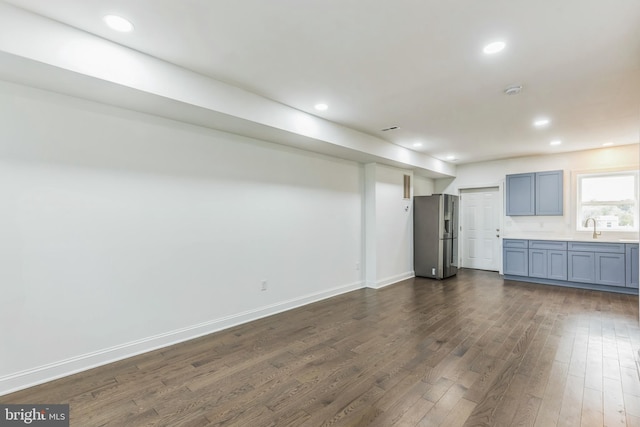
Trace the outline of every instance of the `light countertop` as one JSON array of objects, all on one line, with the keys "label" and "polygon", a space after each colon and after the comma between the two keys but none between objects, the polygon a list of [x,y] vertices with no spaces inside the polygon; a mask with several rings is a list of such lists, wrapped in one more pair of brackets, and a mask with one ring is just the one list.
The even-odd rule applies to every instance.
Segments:
[{"label": "light countertop", "polygon": [[503,239],[511,239],[534,240],[564,241],[577,241],[582,242],[605,243],[639,243],[639,238],[631,239],[619,239],[602,236],[596,239],[589,236],[537,236],[533,234],[522,235],[515,235],[503,236]]}]

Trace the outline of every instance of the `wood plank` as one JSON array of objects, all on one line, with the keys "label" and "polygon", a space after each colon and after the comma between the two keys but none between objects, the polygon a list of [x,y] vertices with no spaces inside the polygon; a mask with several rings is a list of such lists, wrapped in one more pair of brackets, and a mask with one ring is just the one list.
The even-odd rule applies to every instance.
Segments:
[{"label": "wood plank", "polygon": [[547,382],[540,407],[534,425],[537,427],[543,427],[556,425],[559,417],[567,379],[569,367],[567,363],[563,363],[558,361],[554,361]]},{"label": "wood plank", "polygon": [[603,402],[603,411],[604,425],[611,426],[623,426],[627,425],[627,419],[625,411],[625,405],[621,383],[620,381],[605,377],[603,381],[604,383],[603,387],[605,391]]},{"label": "wood plank", "polygon": [[374,405],[383,411],[371,422],[371,426],[380,427],[387,427],[396,424],[413,405],[420,400],[425,400],[422,397],[431,385],[422,382],[422,375],[416,374],[405,376],[398,384],[383,395]]},{"label": "wood plank", "polygon": [[538,397],[527,394],[520,399],[520,403],[514,415],[511,425],[514,426],[534,426],[542,400]]},{"label": "wood plank", "polygon": [[583,392],[583,399],[580,425],[586,427],[599,427],[604,425],[603,404],[603,395],[602,391],[588,388],[585,388]]},{"label": "wood plank", "polygon": [[640,389],[635,362],[640,341],[637,297],[505,281],[495,273],[461,269],[458,275],[444,281],[414,278],[378,290],[362,289],[232,328],[0,397],[2,403],[70,403],[72,424],[90,427],[110,425],[251,426],[387,426],[534,425],[544,427],[559,425],[640,425]]},{"label": "wood plank", "polygon": [[435,426],[444,425],[444,422],[452,411],[454,411],[460,401],[463,397],[466,389],[458,384],[454,384],[426,413],[417,425],[420,426]]},{"label": "wood plank", "polygon": [[584,377],[580,376],[568,375],[562,400],[562,404],[558,420],[558,426],[575,426],[580,425],[582,410],[584,387]]}]

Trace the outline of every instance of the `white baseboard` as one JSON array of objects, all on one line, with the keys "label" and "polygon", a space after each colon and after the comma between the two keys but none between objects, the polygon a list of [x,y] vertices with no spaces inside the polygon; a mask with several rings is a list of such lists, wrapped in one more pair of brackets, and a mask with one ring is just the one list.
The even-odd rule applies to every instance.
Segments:
[{"label": "white baseboard", "polygon": [[292,299],[256,309],[221,318],[127,343],[30,369],[0,377],[0,396],[104,365],[130,357],[220,331],[235,326],[279,313],[358,289],[363,287],[363,281],[350,284]]},{"label": "white baseboard", "polygon": [[379,289],[390,285],[416,276],[413,270],[408,272],[406,272],[396,275],[392,276],[378,280],[374,283],[367,283],[367,287],[375,289]]}]

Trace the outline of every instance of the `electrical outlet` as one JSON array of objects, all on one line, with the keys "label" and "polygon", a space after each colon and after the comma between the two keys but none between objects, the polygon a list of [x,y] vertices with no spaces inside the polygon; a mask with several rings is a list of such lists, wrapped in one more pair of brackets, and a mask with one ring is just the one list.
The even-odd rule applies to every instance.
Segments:
[{"label": "electrical outlet", "polygon": [[261,283],[261,291],[266,291],[268,288],[268,284],[267,280],[262,280]]},{"label": "electrical outlet", "polygon": [[355,269],[358,270],[360,270],[360,263],[356,263],[355,265]]}]

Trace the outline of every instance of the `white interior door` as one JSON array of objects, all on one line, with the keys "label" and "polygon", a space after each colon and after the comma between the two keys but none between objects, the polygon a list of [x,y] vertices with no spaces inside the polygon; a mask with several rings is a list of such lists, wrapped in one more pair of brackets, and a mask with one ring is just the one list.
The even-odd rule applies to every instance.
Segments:
[{"label": "white interior door", "polygon": [[499,271],[499,265],[501,261],[500,246],[500,221],[502,206],[499,187],[491,188],[461,190],[460,198],[461,229],[459,235],[462,250],[461,263],[462,267],[486,270]]}]

